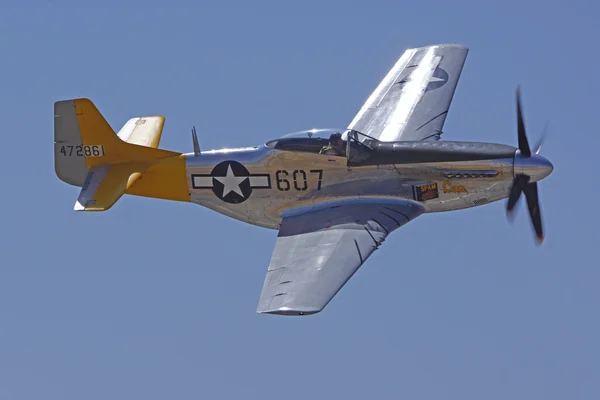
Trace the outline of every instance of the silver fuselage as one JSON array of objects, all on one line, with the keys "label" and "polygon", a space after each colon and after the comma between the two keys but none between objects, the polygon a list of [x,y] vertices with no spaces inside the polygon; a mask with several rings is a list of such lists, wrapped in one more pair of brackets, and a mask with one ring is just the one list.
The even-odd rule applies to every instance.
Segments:
[{"label": "silver fuselage", "polygon": [[[442,155],[441,159],[449,159],[453,161],[403,162],[369,165],[349,166],[345,157],[279,150],[262,145],[257,147],[206,151],[197,156],[187,154],[186,168],[191,201],[238,220],[267,228],[278,229],[283,211],[294,207],[307,206],[326,201],[363,197],[401,198],[421,203],[428,212],[441,212],[479,206],[508,197],[513,180],[515,160],[519,158],[517,149],[509,146],[482,143],[434,142],[427,146],[439,146],[438,153]],[[257,183],[250,193],[241,202],[233,203],[225,201],[209,187],[213,180],[210,176],[215,166],[228,161],[233,161],[243,164],[250,174],[257,177],[250,180]],[[504,154],[511,151],[513,156],[498,158],[460,161],[453,155],[466,146],[475,146],[486,155],[486,148],[501,147]],[[425,191],[425,198],[420,198],[419,191]],[[205,182],[204,186],[199,188],[197,182]]]}]

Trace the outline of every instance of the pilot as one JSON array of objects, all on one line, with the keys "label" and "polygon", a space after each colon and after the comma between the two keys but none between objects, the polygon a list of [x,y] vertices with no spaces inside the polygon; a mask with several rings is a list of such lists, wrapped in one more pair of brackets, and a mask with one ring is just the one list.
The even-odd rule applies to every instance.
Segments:
[{"label": "pilot", "polygon": [[329,139],[329,144],[321,149],[320,154],[332,155],[341,156],[345,156],[346,151],[346,147],[342,137],[341,133],[337,132],[331,135]]}]

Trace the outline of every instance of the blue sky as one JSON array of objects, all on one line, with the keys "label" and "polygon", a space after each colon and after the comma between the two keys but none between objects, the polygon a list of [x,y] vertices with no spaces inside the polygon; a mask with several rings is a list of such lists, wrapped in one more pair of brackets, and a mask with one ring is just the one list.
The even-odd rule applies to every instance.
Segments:
[{"label": "blue sky", "polygon": [[[198,2],[104,1],[89,5],[67,0],[5,1],[0,7],[0,48],[2,55],[0,106],[3,124],[0,265],[0,399],[47,399],[283,398],[482,399],[596,399],[600,397],[599,263],[597,256],[599,186],[597,180],[599,57],[598,7],[594,2],[522,1],[319,2],[243,1]],[[192,152],[190,127],[196,124],[202,148],[254,145],[303,128],[344,127],[405,48],[443,42],[463,43],[471,48],[445,127],[445,140],[472,140],[517,145],[514,88],[521,83],[529,141],[535,142],[546,121],[551,121],[543,153],[555,164],[555,172],[539,185],[547,241],[537,248],[523,203],[513,224],[506,222],[504,201],[469,210],[423,216],[393,234],[320,315],[306,318],[285,318],[254,313],[277,232],[247,225],[194,205],[124,196],[108,213],[77,213],[72,210],[79,190],[58,180],[53,169],[53,101],[76,97],[90,97],[116,130],[134,115],[166,115],[161,148]]]}]

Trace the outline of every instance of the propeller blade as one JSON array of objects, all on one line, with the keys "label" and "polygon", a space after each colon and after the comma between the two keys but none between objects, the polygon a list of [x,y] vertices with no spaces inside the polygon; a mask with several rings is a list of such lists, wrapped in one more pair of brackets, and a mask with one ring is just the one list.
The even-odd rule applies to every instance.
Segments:
[{"label": "propeller blade", "polygon": [[536,146],[535,154],[540,154],[542,146],[546,136],[548,125],[548,121],[547,121],[543,129],[539,140]]},{"label": "propeller blade", "polygon": [[514,207],[517,203],[517,202],[520,197],[522,190],[515,184],[513,184],[508,200],[507,207],[507,213],[510,215],[512,212]]},{"label": "propeller blade", "polygon": [[537,182],[529,184],[525,187],[524,192],[526,199],[527,199],[528,207],[532,223],[535,230],[539,245],[543,242],[544,238],[541,216],[538,195]]},{"label": "propeller blade", "polygon": [[531,152],[526,134],[522,112],[520,97],[520,89],[521,88],[517,87],[516,95],[517,107],[518,131],[518,137],[519,149],[521,153],[526,157],[531,157]]},{"label": "propeller blade", "polygon": [[508,218],[512,217],[512,213],[514,208],[518,201],[522,192],[526,186],[530,178],[524,175],[519,175],[514,178],[512,187],[509,195],[506,212],[507,211]]}]

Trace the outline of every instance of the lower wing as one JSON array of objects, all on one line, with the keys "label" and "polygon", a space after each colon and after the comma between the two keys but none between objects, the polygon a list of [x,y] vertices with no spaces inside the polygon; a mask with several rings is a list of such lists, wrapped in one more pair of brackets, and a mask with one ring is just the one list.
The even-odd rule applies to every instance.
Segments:
[{"label": "lower wing", "polygon": [[424,209],[421,205],[409,201],[388,199],[361,199],[322,204],[307,211],[291,210],[283,219],[265,280],[258,307],[257,312],[285,315],[308,315],[320,312],[367,259],[383,242],[390,233],[423,213]]}]

